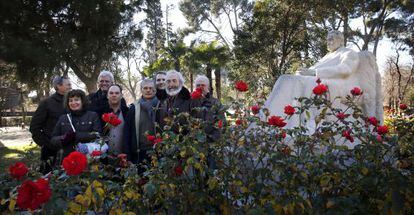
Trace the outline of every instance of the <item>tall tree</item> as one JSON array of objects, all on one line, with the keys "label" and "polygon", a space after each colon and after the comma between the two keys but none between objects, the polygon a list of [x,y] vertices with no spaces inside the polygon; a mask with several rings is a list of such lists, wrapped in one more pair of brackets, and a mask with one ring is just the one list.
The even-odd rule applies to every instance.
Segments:
[{"label": "tall tree", "polygon": [[215,80],[215,89],[217,98],[221,99],[221,70],[228,62],[230,58],[229,55],[229,49],[225,46],[219,46],[217,40],[209,43],[203,42],[198,45],[199,46],[194,47],[194,57],[205,70],[204,72],[210,81],[210,88],[213,93],[213,84],[212,73],[214,70]]},{"label": "tall tree", "polygon": [[[242,21],[241,17],[251,9],[251,3],[247,0],[182,0],[180,3],[180,9],[188,21],[188,24],[196,31],[215,35],[217,40],[229,48],[233,47],[231,38],[226,37],[225,33],[223,30],[225,25],[229,25],[232,33],[236,33],[242,25]],[[207,28],[204,24],[208,24],[213,28]]]},{"label": "tall tree", "polygon": [[63,64],[67,65],[79,78],[86,85],[89,92],[96,90],[96,80],[104,62],[110,59],[113,53],[122,50],[125,35],[134,35],[138,40],[142,37],[139,29],[134,25],[124,25],[132,22],[133,15],[138,9],[140,1],[107,0],[103,1],[99,0],[81,1],[72,0],[64,1],[29,0],[27,1],[1,1],[0,6],[0,48],[1,46],[0,57],[8,62],[15,63],[21,77],[30,72],[34,76],[41,77]]},{"label": "tall tree", "polygon": [[145,52],[146,56],[146,61],[149,65],[153,63],[159,58],[159,52],[163,49],[166,38],[166,32],[162,20],[163,15],[162,13],[160,0],[145,0],[145,6],[144,11],[146,14],[146,18],[144,21],[148,31],[147,30],[146,40],[145,38],[146,48]]},{"label": "tall tree", "polygon": [[384,84],[384,90],[385,100],[390,108],[396,108],[400,102],[404,102],[413,103],[412,98],[408,98],[408,94],[414,90],[414,63],[408,64],[402,64],[400,61],[401,56],[400,53],[400,49],[397,48],[395,56],[389,57],[386,62],[386,68],[384,72],[384,76],[383,80]]},{"label": "tall tree", "polygon": [[[320,38],[325,38],[326,31],[316,31],[310,32],[306,24],[310,11],[310,5],[306,2],[297,0],[275,1],[264,0],[266,1],[257,1],[254,6],[252,16],[246,17],[243,28],[235,36],[234,60],[230,77],[236,78],[240,78],[251,81],[252,86],[262,88],[265,86],[272,86],[277,78],[281,75],[289,72],[289,68],[301,62],[306,56],[316,58],[322,55],[326,52],[326,46],[322,46],[314,45],[314,41],[320,42]],[[306,54],[303,50],[308,50]]]}]

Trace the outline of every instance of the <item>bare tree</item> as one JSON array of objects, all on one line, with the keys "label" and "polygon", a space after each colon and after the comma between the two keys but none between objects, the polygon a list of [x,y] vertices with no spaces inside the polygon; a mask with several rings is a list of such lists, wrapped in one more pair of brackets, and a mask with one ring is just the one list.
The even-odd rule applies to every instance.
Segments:
[{"label": "bare tree", "polygon": [[400,102],[405,102],[409,103],[407,96],[410,89],[414,87],[414,62],[409,65],[405,64],[404,66],[400,61],[400,52],[397,48],[396,55],[387,59],[385,72],[383,80],[385,100],[390,108],[397,108]]}]

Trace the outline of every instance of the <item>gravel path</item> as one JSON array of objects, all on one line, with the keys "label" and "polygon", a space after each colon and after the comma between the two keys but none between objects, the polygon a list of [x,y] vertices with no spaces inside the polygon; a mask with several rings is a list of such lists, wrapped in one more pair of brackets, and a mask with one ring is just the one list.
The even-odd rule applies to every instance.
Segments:
[{"label": "gravel path", "polygon": [[23,129],[20,127],[7,127],[3,128],[0,128],[0,147],[6,147],[10,149],[21,149],[25,147],[26,146],[30,146],[32,142],[34,144],[32,140],[31,135],[28,129]]}]

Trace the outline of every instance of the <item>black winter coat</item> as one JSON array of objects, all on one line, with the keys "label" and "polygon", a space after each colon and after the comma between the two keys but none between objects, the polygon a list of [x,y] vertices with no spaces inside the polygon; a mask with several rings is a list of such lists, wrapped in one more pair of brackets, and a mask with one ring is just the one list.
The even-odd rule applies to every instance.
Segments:
[{"label": "black winter coat", "polygon": [[[174,118],[172,117],[177,116],[181,113],[189,113],[190,115],[191,107],[191,97],[190,93],[187,88],[183,87],[181,91],[175,96],[169,96],[163,101],[162,101],[159,109],[157,113],[156,121],[157,121],[161,129],[163,130],[165,125],[166,125],[166,118]],[[179,126],[185,124],[186,124],[186,119],[182,117],[175,119],[174,125]],[[177,130],[178,128],[174,129],[173,127],[173,130]]]},{"label": "black winter coat", "polygon": [[65,113],[65,110],[63,104],[63,95],[55,93],[53,95],[46,99],[41,102],[38,107],[32,118],[30,125],[30,132],[32,133],[32,137],[35,143],[41,147],[41,160],[44,161],[55,158],[57,151],[51,146],[50,141],[52,137],[52,133],[57,121],[61,115]]},{"label": "black winter coat", "polygon": [[90,111],[83,111],[81,112],[72,112],[70,115],[73,125],[76,131],[75,133],[76,135],[75,140],[67,144],[63,144],[63,139],[66,134],[73,131],[68,118],[66,114],[61,116],[58,121],[53,131],[53,136],[51,142],[51,146],[56,150],[63,149],[62,159],[70,153],[74,151],[77,143],[86,143],[95,140],[98,136],[90,132],[96,132],[101,133],[102,129],[100,121],[97,113]]},{"label": "black winter coat", "polygon": [[[106,111],[110,109],[107,97],[107,94],[102,91],[100,89],[94,93],[89,94],[88,96],[88,100],[89,102],[87,108],[89,110],[97,113],[100,118],[105,112]],[[126,101],[123,97],[121,100],[121,107],[127,107]],[[102,123],[103,123],[102,119],[101,122]]]},{"label": "black winter coat", "polygon": [[223,108],[219,100],[213,97],[209,93],[206,96],[200,99],[192,100],[191,104],[192,108],[191,113],[192,116],[203,120],[205,125],[204,124],[204,129],[207,135],[209,142],[213,142],[218,139],[219,139],[221,135],[220,131],[216,127],[216,123],[220,120],[225,121],[225,118],[221,108]]}]

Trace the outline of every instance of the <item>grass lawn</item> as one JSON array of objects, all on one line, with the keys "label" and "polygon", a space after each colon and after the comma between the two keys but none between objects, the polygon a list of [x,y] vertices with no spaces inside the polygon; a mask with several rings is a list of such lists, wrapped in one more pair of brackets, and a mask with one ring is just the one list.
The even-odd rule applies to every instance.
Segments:
[{"label": "grass lawn", "polygon": [[8,127],[6,128],[0,128],[0,173],[8,171],[8,166],[13,163],[20,161],[25,162],[27,166],[31,166],[35,167],[39,164],[40,152],[40,148],[32,141],[30,132],[26,129],[22,129],[19,127]]}]

